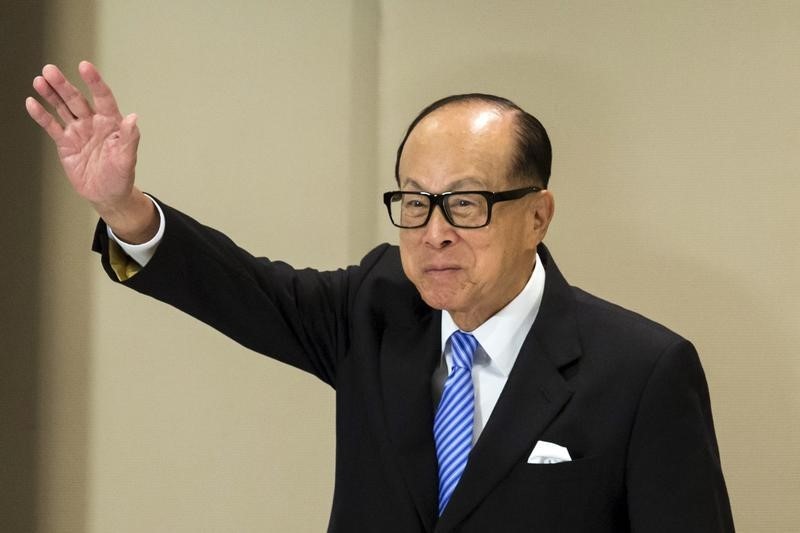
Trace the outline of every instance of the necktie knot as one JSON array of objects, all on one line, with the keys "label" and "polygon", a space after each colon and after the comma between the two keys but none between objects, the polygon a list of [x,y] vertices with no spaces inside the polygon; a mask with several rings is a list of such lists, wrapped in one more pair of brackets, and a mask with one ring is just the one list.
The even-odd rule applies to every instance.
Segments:
[{"label": "necktie knot", "polygon": [[451,343],[453,362],[453,367],[471,370],[473,363],[474,354],[478,344],[477,340],[470,334],[458,330],[451,335]]}]

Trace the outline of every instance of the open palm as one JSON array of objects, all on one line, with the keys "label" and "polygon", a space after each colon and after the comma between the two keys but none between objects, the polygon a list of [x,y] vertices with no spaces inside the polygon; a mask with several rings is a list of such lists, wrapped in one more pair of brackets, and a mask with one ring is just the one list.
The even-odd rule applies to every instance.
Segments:
[{"label": "open palm", "polygon": [[31,116],[55,142],[61,163],[72,186],[79,194],[97,207],[112,208],[115,204],[124,202],[131,194],[133,187],[139,134],[135,115],[122,116],[112,93],[93,64],[85,61],[79,65],[79,72],[91,92],[94,108],[86,99],[65,77],[55,65],[48,65],[43,68],[42,74],[34,79],[33,86],[37,93],[54,109],[50,113],[34,98],[26,99],[26,108]]}]

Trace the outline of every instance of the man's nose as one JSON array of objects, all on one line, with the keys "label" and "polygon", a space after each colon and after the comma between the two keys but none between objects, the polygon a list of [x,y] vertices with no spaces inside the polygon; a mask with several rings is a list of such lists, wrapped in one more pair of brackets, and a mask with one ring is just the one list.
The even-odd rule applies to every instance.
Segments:
[{"label": "man's nose", "polygon": [[452,244],[456,237],[455,228],[446,220],[441,206],[435,206],[428,222],[424,229],[425,233],[424,237],[426,243],[437,248],[441,248]]}]

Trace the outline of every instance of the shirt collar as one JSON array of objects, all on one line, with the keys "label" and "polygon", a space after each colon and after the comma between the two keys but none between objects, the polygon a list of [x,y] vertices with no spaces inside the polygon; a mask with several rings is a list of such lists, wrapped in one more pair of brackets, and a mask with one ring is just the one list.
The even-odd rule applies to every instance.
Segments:
[{"label": "shirt collar", "polygon": [[[509,375],[524,341],[538,313],[542,298],[545,281],[545,270],[537,253],[533,271],[527,283],[520,293],[503,308],[470,333],[476,338],[480,345],[474,364],[482,364],[481,358],[485,355],[488,360],[482,362],[496,368],[505,378]],[[446,309],[442,314],[441,329],[441,346],[444,355],[448,338],[459,329]],[[451,363],[448,356],[446,361],[449,373]]]}]

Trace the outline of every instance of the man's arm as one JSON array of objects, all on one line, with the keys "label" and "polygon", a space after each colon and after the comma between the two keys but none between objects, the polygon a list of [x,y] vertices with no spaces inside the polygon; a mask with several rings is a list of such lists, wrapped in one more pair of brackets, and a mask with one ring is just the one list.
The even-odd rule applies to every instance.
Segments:
[{"label": "man's arm", "polygon": [[665,349],[656,362],[641,397],[629,446],[627,473],[628,500],[632,532],[664,532],[731,533],[734,529],[728,496],[721,469],[706,380],[695,349],[688,341],[683,340]]},{"label": "man's arm", "polygon": [[40,97],[51,106],[53,112],[49,112],[33,97],[26,98],[26,110],[54,141],[62,165],[71,184],[78,194],[89,202],[119,238],[131,244],[143,243],[151,239],[158,230],[159,220],[154,204],[134,184],[138,144],[140,137],[135,113],[122,117],[112,92],[92,63],[84,61],[79,64],[79,73],[92,94],[92,104],[76,89],[56,66],[47,64],[33,82],[33,87]]},{"label": "man's arm", "polygon": [[388,245],[379,246],[364,258],[359,266],[326,272],[309,269],[295,269],[286,263],[253,256],[222,233],[206,226],[159,201],[165,217],[166,230],[156,252],[146,266],[135,275],[121,277],[114,263],[112,244],[102,221],[97,225],[93,249],[101,254],[103,267],[110,279],[173,306],[218,330],[248,348],[313,374],[335,388],[339,361],[349,353],[351,342],[351,305],[367,274],[377,265],[390,249]]}]

